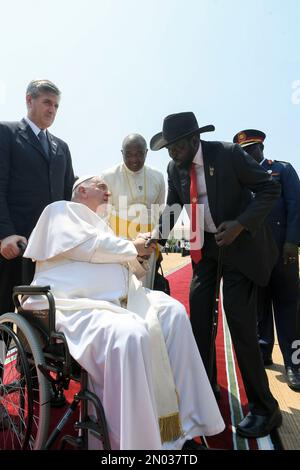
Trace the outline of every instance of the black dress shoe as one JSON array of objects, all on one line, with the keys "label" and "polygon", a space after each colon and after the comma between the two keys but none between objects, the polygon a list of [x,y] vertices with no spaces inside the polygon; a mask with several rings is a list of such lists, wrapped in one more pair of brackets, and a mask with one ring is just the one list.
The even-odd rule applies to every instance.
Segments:
[{"label": "black dress shoe", "polygon": [[286,377],[288,385],[292,390],[296,391],[300,391],[300,368],[298,368],[286,367]]},{"label": "black dress shoe", "polygon": [[270,415],[257,415],[249,413],[246,416],[237,426],[237,432],[240,436],[248,438],[257,438],[267,436],[274,429],[278,427],[282,424],[282,416],[279,408],[276,408],[274,412]]},{"label": "black dress shoe", "polygon": [[204,445],[198,443],[192,439],[193,440],[187,440],[183,445],[182,450],[191,451],[209,450],[209,448]]}]

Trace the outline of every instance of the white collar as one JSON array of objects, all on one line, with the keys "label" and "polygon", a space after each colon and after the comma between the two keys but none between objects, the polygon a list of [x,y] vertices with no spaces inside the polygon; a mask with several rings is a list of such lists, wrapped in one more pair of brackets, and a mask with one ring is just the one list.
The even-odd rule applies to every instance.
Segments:
[{"label": "white collar", "polygon": [[[26,122],[27,122],[36,136],[38,136],[41,130],[36,124],[27,117],[25,117]],[[45,134],[46,136],[46,130],[42,130]]]},{"label": "white collar", "polygon": [[128,168],[124,162],[122,163],[123,167],[128,174],[135,176],[139,175],[145,172],[145,164],[140,170],[136,171],[133,171]]}]

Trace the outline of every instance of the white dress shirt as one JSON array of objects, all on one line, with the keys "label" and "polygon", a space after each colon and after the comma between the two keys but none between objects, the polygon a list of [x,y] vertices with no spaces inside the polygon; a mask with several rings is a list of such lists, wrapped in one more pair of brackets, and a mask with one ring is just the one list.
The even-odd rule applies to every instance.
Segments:
[{"label": "white dress shirt", "polygon": [[28,123],[35,135],[39,138],[38,136],[41,130],[43,131],[46,137],[47,137],[47,133],[46,130],[42,129],[41,129],[33,122],[27,117],[25,117],[26,122]]}]

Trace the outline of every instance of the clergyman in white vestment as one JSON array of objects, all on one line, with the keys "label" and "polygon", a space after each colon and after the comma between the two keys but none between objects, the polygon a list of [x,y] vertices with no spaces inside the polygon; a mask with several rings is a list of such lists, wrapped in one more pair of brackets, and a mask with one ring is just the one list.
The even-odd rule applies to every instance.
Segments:
[{"label": "clergyman in white vestment", "polygon": [[[72,356],[89,374],[90,387],[100,398],[104,406],[112,448],[126,450],[181,449],[184,443],[199,435],[214,435],[223,431],[224,425],[193,336],[189,320],[183,305],[163,293],[143,288],[132,271],[136,265],[140,266],[136,256],[149,255],[156,247],[145,248],[145,240],[141,238],[131,242],[115,236],[104,220],[96,212],[107,204],[109,192],[105,183],[98,176],[76,181],[72,202],[58,201],[46,207],[33,231],[24,255],[37,261],[33,285],[50,285],[56,304],[56,329],[64,333]],[[23,308],[34,309],[47,308],[42,298],[33,297],[26,300]],[[94,440],[89,440],[89,448],[99,448],[99,443]]]},{"label": "clergyman in white vestment", "polygon": [[[138,232],[151,232],[158,222],[160,213],[165,203],[165,184],[163,174],[157,170],[145,165],[147,153],[147,144],[144,138],[138,134],[131,134],[123,139],[122,148],[123,162],[111,168],[104,170],[101,175],[107,184],[112,194],[109,201],[111,205],[110,220],[111,227],[117,235],[129,239],[135,239]],[[154,253],[149,260],[149,271],[141,280],[144,287],[153,288],[155,273],[157,253]]]}]

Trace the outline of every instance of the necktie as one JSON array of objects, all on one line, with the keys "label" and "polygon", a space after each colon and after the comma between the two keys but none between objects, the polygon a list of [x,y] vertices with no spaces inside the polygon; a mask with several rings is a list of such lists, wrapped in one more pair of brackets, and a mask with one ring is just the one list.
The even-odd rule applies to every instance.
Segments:
[{"label": "necktie", "polygon": [[[195,264],[198,264],[202,258],[201,248],[198,248],[200,232],[199,220],[198,203],[197,178],[195,164],[192,163],[190,170],[190,203],[191,207],[190,216],[190,254],[192,259]],[[193,244],[197,244],[196,249],[193,249]],[[198,241],[195,239],[198,238]]]},{"label": "necktie", "polygon": [[48,140],[43,130],[41,130],[38,135],[38,137],[45,153],[48,159],[49,159],[49,145]]}]

